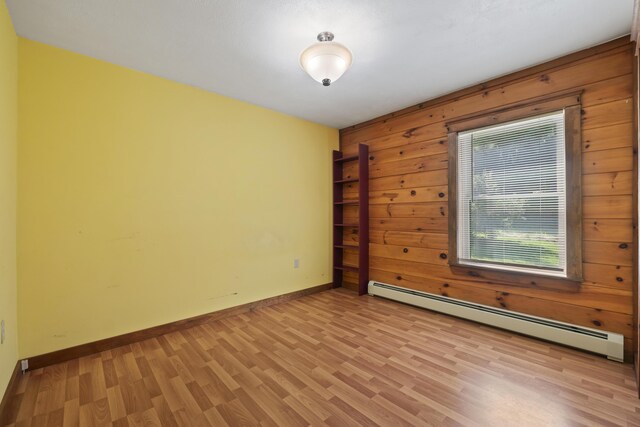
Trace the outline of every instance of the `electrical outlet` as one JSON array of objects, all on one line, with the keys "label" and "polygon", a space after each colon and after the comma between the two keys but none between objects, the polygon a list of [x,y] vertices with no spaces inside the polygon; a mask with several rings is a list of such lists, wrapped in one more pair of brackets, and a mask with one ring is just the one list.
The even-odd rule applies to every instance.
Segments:
[{"label": "electrical outlet", "polygon": [[29,367],[28,359],[23,359],[25,360],[21,360],[21,369],[24,374],[28,369]]},{"label": "electrical outlet", "polygon": [[2,320],[0,322],[0,344],[3,344],[5,340],[5,322],[6,321]]},{"label": "electrical outlet", "polygon": [[299,268],[300,260],[296,258],[295,260],[294,258],[294,268],[297,268],[295,269]]}]

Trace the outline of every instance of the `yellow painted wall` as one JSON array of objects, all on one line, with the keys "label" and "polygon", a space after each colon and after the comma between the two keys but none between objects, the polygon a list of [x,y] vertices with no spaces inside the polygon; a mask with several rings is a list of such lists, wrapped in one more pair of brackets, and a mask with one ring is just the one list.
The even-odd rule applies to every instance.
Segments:
[{"label": "yellow painted wall", "polygon": [[16,268],[16,169],[17,123],[18,47],[18,42],[4,1],[0,1],[0,319],[4,319],[6,324],[6,340],[0,347],[0,400],[3,395],[18,358]]},{"label": "yellow painted wall", "polygon": [[[338,134],[336,130],[228,98],[31,41],[19,39],[18,264],[19,288],[20,356],[27,357],[330,282],[331,194],[331,150],[338,147]],[[300,269],[293,269],[294,258],[300,258]]]}]

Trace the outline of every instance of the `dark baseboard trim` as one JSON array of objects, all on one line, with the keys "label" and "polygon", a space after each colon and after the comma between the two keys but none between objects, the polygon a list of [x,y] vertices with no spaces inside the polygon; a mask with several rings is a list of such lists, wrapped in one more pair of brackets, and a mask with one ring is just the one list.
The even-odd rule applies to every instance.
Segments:
[{"label": "dark baseboard trim", "polygon": [[331,289],[333,284],[329,283],[249,303],[186,319],[181,320],[145,329],[68,348],[36,356],[28,357],[30,370],[36,369],[108,350],[125,345],[157,337],[164,334],[186,329],[227,317],[244,313],[272,305],[290,301],[298,298]]},{"label": "dark baseboard trim", "polygon": [[18,381],[18,377],[20,374],[20,361],[17,361],[13,372],[3,396],[2,400],[0,402],[0,426],[4,426],[7,422],[8,411],[11,409],[10,402],[12,398],[15,394],[15,390],[17,386]]}]

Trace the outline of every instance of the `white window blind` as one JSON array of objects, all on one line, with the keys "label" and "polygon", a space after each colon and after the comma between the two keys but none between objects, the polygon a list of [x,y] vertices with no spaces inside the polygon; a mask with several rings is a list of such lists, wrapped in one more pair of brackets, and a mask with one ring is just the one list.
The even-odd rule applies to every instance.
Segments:
[{"label": "white window blind", "polygon": [[562,276],[566,275],[566,189],[564,125],[564,111],[465,132],[458,133],[458,198],[457,203],[458,263],[473,265],[490,265],[498,268],[536,272],[542,270],[548,274]]}]

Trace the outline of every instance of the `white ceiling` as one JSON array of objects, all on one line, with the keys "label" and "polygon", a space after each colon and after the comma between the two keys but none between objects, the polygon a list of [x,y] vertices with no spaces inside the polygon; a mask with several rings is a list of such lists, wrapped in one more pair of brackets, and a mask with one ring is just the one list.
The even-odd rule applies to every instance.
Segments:
[{"label": "white ceiling", "polygon": [[[355,124],[458,89],[610,40],[630,32],[634,0],[246,0],[7,0],[16,31],[21,36],[177,81],[337,128]],[[334,31],[335,40],[348,46],[354,54],[353,67],[339,80],[327,88],[307,77],[298,64],[299,53],[314,41],[318,31]]]}]

